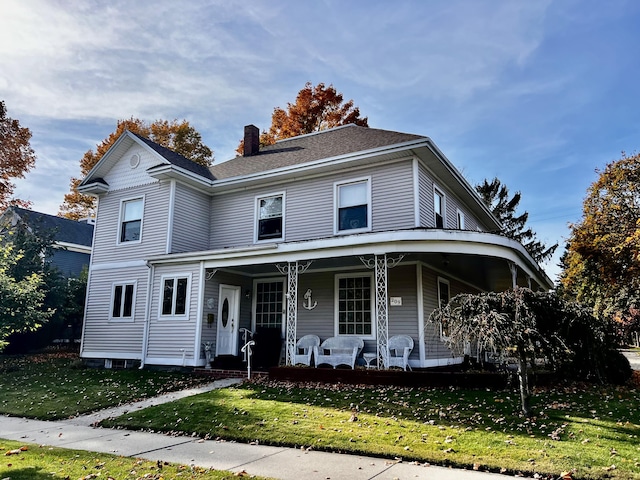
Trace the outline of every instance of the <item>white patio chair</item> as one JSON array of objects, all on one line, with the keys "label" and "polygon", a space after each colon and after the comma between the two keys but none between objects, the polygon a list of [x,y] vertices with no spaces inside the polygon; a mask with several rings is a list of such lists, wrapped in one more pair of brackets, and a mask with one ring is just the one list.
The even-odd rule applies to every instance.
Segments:
[{"label": "white patio chair", "polygon": [[406,371],[407,367],[411,370],[408,360],[410,354],[414,346],[414,341],[409,335],[397,335],[388,339],[389,361],[389,367],[399,367]]},{"label": "white patio chair", "polygon": [[294,357],[294,365],[301,364],[311,366],[311,360],[312,356],[313,348],[320,345],[320,338],[316,335],[309,334],[302,337],[297,341],[296,346],[296,353]]}]

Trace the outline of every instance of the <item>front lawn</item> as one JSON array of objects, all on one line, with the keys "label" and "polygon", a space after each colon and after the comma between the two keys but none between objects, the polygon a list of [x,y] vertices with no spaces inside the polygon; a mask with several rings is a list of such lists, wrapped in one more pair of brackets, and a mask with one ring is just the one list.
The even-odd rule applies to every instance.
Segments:
[{"label": "front lawn", "polygon": [[0,414],[19,416],[47,420],[62,419],[150,397],[164,393],[192,387],[203,382],[210,382],[210,379],[177,373],[133,369],[127,370],[115,370],[95,369],[83,367],[75,354],[60,353],[22,356],[0,356]]},{"label": "front lawn", "polygon": [[516,392],[479,390],[336,386],[281,384],[257,381],[235,388],[227,388],[147,409],[102,423],[106,426],[192,434],[202,437],[372,455],[509,473],[550,474],[572,473],[573,478],[640,479],[640,393],[637,389],[575,385],[537,391],[532,404],[538,416],[527,420],[518,415],[518,396]]},{"label": "front lawn", "polygon": [[0,464],[0,478],[14,480],[40,480],[49,479],[53,480],[86,479],[155,480],[177,478],[188,480],[229,480],[238,478],[237,474],[204,468],[150,461],[134,458],[38,445],[26,444],[0,439],[0,450],[4,455]]}]

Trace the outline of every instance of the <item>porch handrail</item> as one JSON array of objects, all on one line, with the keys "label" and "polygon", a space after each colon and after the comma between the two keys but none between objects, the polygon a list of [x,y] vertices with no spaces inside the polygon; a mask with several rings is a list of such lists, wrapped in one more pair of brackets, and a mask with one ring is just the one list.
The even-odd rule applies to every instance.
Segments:
[{"label": "porch handrail", "polygon": [[[242,333],[243,343],[245,347],[246,346],[248,342],[248,338],[253,338],[254,334],[254,332],[246,328],[243,327],[238,330]],[[248,361],[248,356],[244,346],[240,351],[243,352],[243,361],[246,362]]]}]

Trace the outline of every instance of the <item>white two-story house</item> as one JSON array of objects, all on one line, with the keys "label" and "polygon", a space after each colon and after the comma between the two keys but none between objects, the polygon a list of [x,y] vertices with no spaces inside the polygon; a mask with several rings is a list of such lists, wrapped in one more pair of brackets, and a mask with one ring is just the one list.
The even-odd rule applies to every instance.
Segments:
[{"label": "white two-story house", "polygon": [[125,132],[83,181],[78,190],[99,198],[81,352],[83,359],[133,361],[143,365],[205,366],[204,344],[210,345],[213,356],[239,356],[245,330],[277,332],[283,343],[285,363],[292,364],[296,340],[307,333],[321,337],[358,336],[364,340],[364,352],[383,352],[391,335],[409,334],[415,343],[409,362],[415,369],[461,362],[444,345],[440,329],[425,323],[432,309],[460,292],[500,291],[518,285],[547,290],[553,283],[520,244],[498,234],[500,225],[470,185],[428,137],[350,125],[281,141],[259,149],[257,127],[245,127],[245,155],[205,168],[136,134]]}]

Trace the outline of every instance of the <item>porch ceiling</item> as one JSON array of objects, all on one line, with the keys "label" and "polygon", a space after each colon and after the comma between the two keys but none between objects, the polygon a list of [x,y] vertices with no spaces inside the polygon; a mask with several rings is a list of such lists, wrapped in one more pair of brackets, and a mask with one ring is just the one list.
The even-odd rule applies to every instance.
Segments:
[{"label": "porch ceiling", "polygon": [[[477,255],[465,254],[419,253],[407,253],[403,258],[399,265],[404,265],[421,263],[430,269],[447,278],[459,280],[481,290],[490,291],[499,291],[509,289],[512,285],[512,278],[508,262],[502,258],[489,257]],[[315,259],[306,272],[331,271],[339,272],[351,269],[355,270],[365,268],[358,256],[343,256]],[[275,263],[268,264],[246,265],[223,269],[251,277],[260,277],[281,276]],[[517,281],[519,286],[528,286],[527,276],[519,268]],[[533,279],[531,288],[541,287]],[[390,254],[388,258],[396,258],[399,254]]]}]

